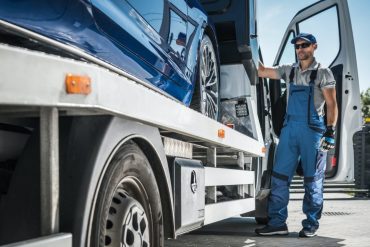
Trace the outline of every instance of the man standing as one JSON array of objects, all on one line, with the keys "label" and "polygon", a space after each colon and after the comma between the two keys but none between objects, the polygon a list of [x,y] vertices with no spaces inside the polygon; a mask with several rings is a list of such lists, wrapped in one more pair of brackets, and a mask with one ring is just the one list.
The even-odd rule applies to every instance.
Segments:
[{"label": "man standing", "polygon": [[[287,110],[276,153],[271,182],[271,191],[268,209],[269,223],[264,227],[255,231],[259,235],[285,235],[289,233],[286,223],[288,213],[287,208],[289,200],[289,186],[297,166],[297,162],[300,156],[303,170],[305,194],[303,201],[303,211],[308,217],[302,221],[303,228],[299,233],[299,237],[314,237],[318,228],[323,205],[323,185],[325,173],[327,151],[334,147],[335,128],[338,112],[336,100],[335,80],[330,69],[321,67],[314,57],[314,52],[317,48],[316,38],[311,34],[301,33],[290,41],[295,47],[297,57],[300,62],[290,65],[284,65],[273,67],[266,67],[260,63],[258,70],[258,76],[274,79],[284,79],[287,83]],[[324,121],[324,103],[327,107],[327,116],[326,127]]]}]

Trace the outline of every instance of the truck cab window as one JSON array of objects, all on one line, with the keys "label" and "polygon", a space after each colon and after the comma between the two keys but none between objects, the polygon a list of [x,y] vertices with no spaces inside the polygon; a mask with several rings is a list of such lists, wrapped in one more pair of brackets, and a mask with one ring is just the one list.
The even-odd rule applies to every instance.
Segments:
[{"label": "truck cab window", "polygon": [[[284,49],[283,52],[282,52],[278,62],[278,65],[286,64],[290,64],[296,61],[296,57],[294,48],[290,43],[290,41],[294,38],[294,34],[293,31],[291,31],[286,40],[284,45]],[[280,95],[283,95],[286,89],[286,83],[284,80],[280,80],[281,86],[281,90]]]},{"label": "truck cab window", "polygon": [[[312,33],[314,34],[317,40],[318,44],[318,48],[315,53],[316,58],[324,67],[328,67],[332,64],[340,50],[340,40],[338,22],[337,7],[334,6],[309,18],[297,24],[299,32]],[[326,29],[318,29],[317,26],[321,25],[325,22]]]}]

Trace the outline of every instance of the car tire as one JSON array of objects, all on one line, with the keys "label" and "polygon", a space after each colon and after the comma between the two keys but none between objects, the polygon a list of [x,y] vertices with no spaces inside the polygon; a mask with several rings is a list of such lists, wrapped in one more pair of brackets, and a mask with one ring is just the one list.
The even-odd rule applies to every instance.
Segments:
[{"label": "car tire", "polygon": [[138,146],[130,140],[119,149],[110,163],[105,174],[100,187],[94,213],[90,246],[123,246],[160,247],[164,246],[164,237],[163,218],[160,195],[154,174],[147,158]]},{"label": "car tire", "polygon": [[219,82],[220,78],[219,73],[219,65],[216,52],[213,45],[211,40],[208,35],[204,34],[200,46],[198,60],[198,67],[197,80],[195,86],[192,102],[190,107],[211,118],[216,120],[218,119],[219,103]]}]

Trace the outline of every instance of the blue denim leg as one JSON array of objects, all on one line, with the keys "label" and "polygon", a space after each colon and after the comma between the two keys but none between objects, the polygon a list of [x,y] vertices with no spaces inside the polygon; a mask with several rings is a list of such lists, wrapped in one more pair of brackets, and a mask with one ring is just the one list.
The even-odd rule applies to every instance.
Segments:
[{"label": "blue denim leg", "polygon": [[289,201],[289,186],[291,179],[296,167],[298,158],[298,148],[296,139],[296,135],[293,124],[287,124],[282,130],[280,137],[279,143],[277,148],[271,181],[271,191],[269,199],[268,209],[269,221],[268,225],[272,226],[277,227],[284,225],[288,216],[287,206]]},{"label": "blue denim leg", "polygon": [[273,176],[271,180],[271,193],[269,199],[268,210],[269,220],[268,225],[272,226],[277,227],[284,225],[288,216],[287,206],[289,201],[289,190],[288,181],[281,179],[277,178]]},{"label": "blue denim leg", "polygon": [[303,211],[306,215],[306,219],[302,221],[302,227],[309,229],[314,227],[318,230],[319,224],[318,220],[322,217],[321,216],[323,205],[323,185],[325,177],[326,159],[327,153],[319,151],[317,154],[316,171],[313,177],[305,177],[304,188],[305,186],[305,194],[303,202]]}]

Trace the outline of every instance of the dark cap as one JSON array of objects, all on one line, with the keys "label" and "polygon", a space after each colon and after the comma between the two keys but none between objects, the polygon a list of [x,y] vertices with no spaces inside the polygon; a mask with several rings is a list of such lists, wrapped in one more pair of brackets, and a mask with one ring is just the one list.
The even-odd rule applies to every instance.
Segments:
[{"label": "dark cap", "polygon": [[306,33],[299,33],[296,37],[291,40],[291,43],[294,44],[300,39],[301,39],[313,44],[317,43],[316,40],[316,39],[312,34]]}]

